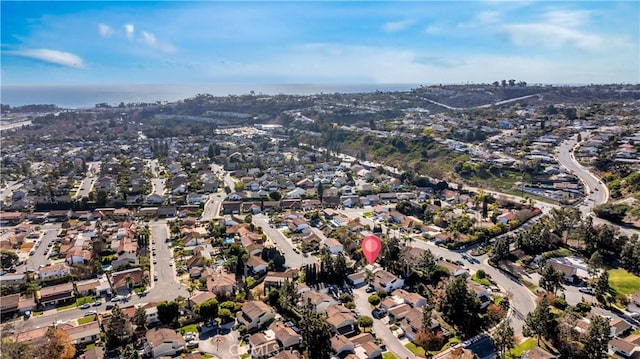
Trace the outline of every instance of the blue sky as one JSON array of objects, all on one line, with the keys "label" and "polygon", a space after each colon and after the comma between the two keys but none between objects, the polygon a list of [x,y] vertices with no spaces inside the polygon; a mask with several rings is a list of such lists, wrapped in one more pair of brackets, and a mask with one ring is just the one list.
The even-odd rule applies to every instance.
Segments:
[{"label": "blue sky", "polygon": [[210,1],[190,2],[15,2],[2,0],[1,5],[1,79],[3,84],[143,84],[164,83],[297,83],[338,84],[491,82],[511,78],[532,83],[640,83],[640,1],[516,2],[512,1],[314,2],[214,2]]}]

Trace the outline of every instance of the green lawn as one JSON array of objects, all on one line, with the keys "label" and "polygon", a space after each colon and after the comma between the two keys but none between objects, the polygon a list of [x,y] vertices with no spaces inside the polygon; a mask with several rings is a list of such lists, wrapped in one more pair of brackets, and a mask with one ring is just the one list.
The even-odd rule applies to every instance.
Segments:
[{"label": "green lawn", "polygon": [[473,277],[472,275],[472,280],[477,283],[485,286],[489,286],[490,287],[492,285],[490,281],[485,277],[486,278],[479,278],[477,277],[477,273],[474,273]]},{"label": "green lawn", "polygon": [[196,324],[191,324],[186,326],[185,326],[178,329],[178,332],[182,334],[189,332],[198,333],[197,326]]},{"label": "green lawn", "polygon": [[618,294],[629,295],[640,291],[640,277],[634,275],[630,273],[623,269],[613,269],[608,271],[609,275],[609,283],[612,288],[615,289]]},{"label": "green lawn", "polygon": [[94,302],[95,300],[90,296],[87,296],[83,297],[77,298],[76,303],[78,306],[85,304],[90,304]]},{"label": "green lawn", "polygon": [[415,344],[410,342],[405,345],[406,348],[411,351],[414,355],[423,357],[425,356],[425,352],[423,348],[415,345]]},{"label": "green lawn", "polygon": [[77,307],[77,305],[74,301],[73,303],[66,305],[62,305],[56,306],[56,311],[60,311],[69,309],[73,309]]},{"label": "green lawn", "polygon": [[535,347],[537,343],[536,339],[534,338],[529,338],[518,345],[510,351],[511,356],[515,358],[519,358],[525,352]]},{"label": "green lawn", "polygon": [[397,357],[394,353],[390,352],[384,352],[382,356],[383,359],[397,359]]},{"label": "green lawn", "polygon": [[78,325],[81,325],[86,324],[92,322],[96,320],[96,316],[94,315],[90,316],[84,317],[78,319]]},{"label": "green lawn", "polygon": [[537,285],[533,283],[523,279],[521,281],[530,291],[535,293],[535,292],[538,287]]}]

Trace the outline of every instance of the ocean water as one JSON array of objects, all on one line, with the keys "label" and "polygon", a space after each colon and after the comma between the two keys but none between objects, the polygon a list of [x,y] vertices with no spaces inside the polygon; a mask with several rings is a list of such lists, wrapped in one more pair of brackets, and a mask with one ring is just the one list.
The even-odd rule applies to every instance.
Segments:
[{"label": "ocean water", "polygon": [[30,104],[54,104],[63,108],[90,108],[99,103],[106,103],[110,105],[117,105],[121,102],[128,103],[166,101],[175,101],[195,96],[197,94],[209,94],[217,96],[237,95],[248,94],[253,91],[257,94],[273,95],[278,94],[304,95],[324,93],[353,93],[381,91],[407,91],[420,85],[416,84],[339,84],[333,85],[325,84],[159,84],[113,85],[8,85],[2,84],[0,88],[0,103],[9,105],[13,107]]}]

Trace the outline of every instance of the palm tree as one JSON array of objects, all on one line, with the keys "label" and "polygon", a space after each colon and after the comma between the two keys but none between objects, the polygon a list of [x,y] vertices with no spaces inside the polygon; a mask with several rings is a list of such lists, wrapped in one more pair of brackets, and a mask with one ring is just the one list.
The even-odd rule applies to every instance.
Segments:
[{"label": "palm tree", "polygon": [[124,279],[124,280],[127,285],[129,292],[130,293],[131,293],[133,281],[132,277],[130,275],[126,275]]}]

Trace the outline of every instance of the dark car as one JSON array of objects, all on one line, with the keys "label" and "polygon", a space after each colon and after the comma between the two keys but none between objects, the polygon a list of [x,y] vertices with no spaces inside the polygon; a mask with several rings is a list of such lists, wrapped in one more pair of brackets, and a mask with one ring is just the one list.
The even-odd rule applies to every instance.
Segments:
[{"label": "dark car", "polygon": [[372,293],[376,291],[374,287],[367,287],[365,291],[367,293]]}]

